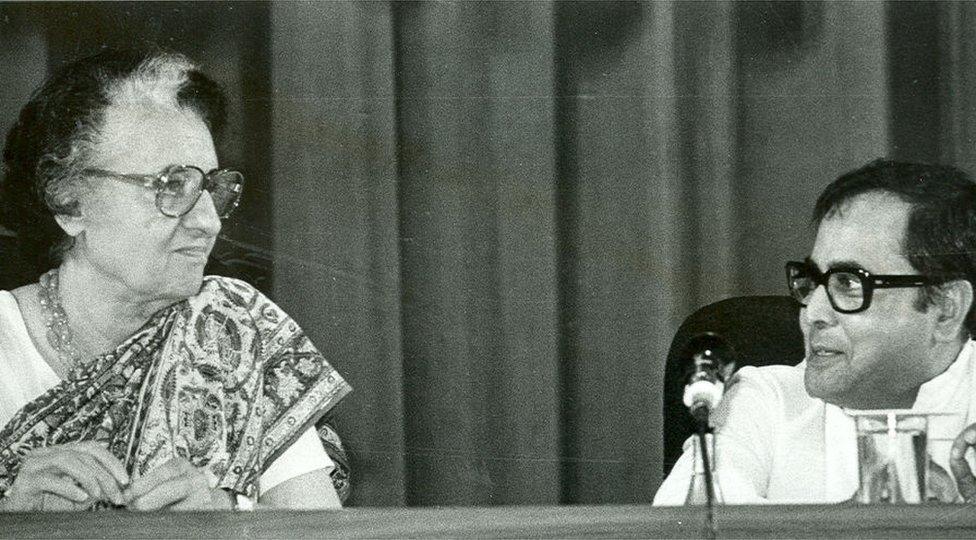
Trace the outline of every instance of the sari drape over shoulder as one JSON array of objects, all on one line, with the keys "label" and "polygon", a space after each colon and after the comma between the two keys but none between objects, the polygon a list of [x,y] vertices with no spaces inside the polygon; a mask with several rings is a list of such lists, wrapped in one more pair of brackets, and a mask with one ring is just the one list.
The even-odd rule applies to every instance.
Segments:
[{"label": "sari drape over shoulder", "polygon": [[[129,474],[137,477],[175,456],[183,457],[204,470],[212,486],[255,497],[258,477],[283,451],[352,389],[311,343],[299,326],[268,298],[243,281],[213,276],[205,278],[199,294],[157,312],[144,326],[114,350],[76,368],[67,379],[23,407],[0,432],[0,496],[10,488],[27,453],[33,448],[93,440],[102,443],[123,462]],[[345,455],[338,455],[337,465],[345,466]]]}]

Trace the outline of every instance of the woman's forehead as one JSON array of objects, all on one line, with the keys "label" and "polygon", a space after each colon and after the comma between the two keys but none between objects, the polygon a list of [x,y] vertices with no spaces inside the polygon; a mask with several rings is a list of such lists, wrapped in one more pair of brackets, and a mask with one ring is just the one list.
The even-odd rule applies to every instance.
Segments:
[{"label": "woman's forehead", "polygon": [[158,172],[169,165],[180,164],[195,165],[204,170],[210,170],[217,167],[217,160],[211,135],[201,118],[191,110],[148,102],[111,105],[106,109],[98,139],[95,146],[92,166],[126,174],[150,174]]}]

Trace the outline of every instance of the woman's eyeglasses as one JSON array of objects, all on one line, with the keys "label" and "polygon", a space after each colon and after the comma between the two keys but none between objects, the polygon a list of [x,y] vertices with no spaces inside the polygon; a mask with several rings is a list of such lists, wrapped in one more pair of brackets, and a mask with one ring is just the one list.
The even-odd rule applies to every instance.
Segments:
[{"label": "woman's eyeglasses", "polygon": [[792,261],[785,264],[789,290],[792,296],[801,306],[806,306],[817,287],[825,286],[828,298],[833,308],[840,313],[856,313],[866,310],[870,305],[874,289],[883,288],[895,288],[920,287],[937,283],[937,281],[922,275],[877,275],[860,268],[832,268],[825,272],[820,272],[815,265],[809,262],[800,262]]},{"label": "woman's eyeglasses", "polygon": [[171,165],[162,172],[154,175],[126,174],[95,168],[85,169],[85,173],[99,177],[110,178],[136,184],[156,191],[155,203],[159,211],[166,216],[176,218],[187,214],[196,204],[204,190],[209,191],[217,214],[222,219],[228,217],[239,204],[243,186],[243,176],[240,172],[223,169],[204,173],[200,168],[190,165]]}]

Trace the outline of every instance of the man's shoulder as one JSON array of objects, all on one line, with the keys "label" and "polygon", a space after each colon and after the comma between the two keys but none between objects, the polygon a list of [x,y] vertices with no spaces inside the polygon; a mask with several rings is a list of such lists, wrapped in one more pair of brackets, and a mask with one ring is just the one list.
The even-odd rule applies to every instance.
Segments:
[{"label": "man's shoulder", "polygon": [[788,394],[793,394],[798,391],[805,394],[804,378],[805,362],[795,366],[784,365],[752,366],[745,366],[741,368],[734,374],[730,384],[745,384],[759,388],[763,388]]},{"label": "man's shoulder", "polygon": [[809,396],[806,390],[804,381],[805,363],[794,366],[783,365],[757,366],[745,366],[738,370],[728,383],[727,396],[730,406],[735,406],[736,401],[745,401],[752,402],[763,409],[774,410],[788,418],[817,403],[816,399]]}]

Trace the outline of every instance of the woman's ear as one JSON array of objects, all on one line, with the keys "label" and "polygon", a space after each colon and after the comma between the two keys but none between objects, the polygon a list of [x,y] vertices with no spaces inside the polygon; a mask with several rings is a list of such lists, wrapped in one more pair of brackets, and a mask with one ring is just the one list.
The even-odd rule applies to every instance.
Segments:
[{"label": "woman's ear", "polygon": [[61,214],[55,215],[55,219],[61,228],[71,237],[75,237],[85,229],[85,225],[83,216],[79,211],[77,215]]},{"label": "woman's ear", "polygon": [[973,285],[967,280],[957,279],[940,285],[934,308],[938,310],[938,316],[935,330],[936,338],[942,341],[949,341],[958,340],[960,336],[967,333],[965,326],[966,318],[974,299]]}]

